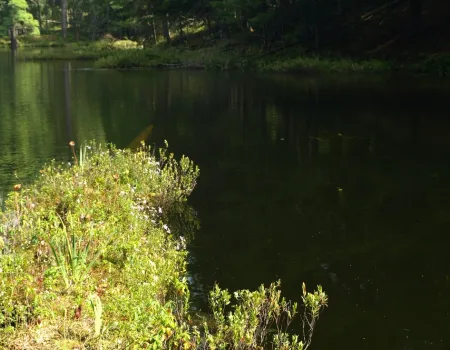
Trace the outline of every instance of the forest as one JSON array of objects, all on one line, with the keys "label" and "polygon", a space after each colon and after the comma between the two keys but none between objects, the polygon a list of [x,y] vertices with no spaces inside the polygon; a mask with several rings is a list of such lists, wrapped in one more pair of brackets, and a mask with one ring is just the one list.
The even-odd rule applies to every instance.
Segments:
[{"label": "forest", "polygon": [[19,35],[59,34],[63,39],[82,40],[96,40],[108,35],[137,41],[147,47],[163,42],[186,45],[190,48],[212,46],[222,39],[233,40],[237,43],[256,47],[262,51],[270,51],[300,46],[307,52],[346,55],[362,57],[395,57],[412,53],[440,53],[446,51],[445,37],[450,27],[447,22],[450,6],[446,2],[433,0],[263,0],[64,0],[0,0],[0,34],[6,36],[13,25]]}]

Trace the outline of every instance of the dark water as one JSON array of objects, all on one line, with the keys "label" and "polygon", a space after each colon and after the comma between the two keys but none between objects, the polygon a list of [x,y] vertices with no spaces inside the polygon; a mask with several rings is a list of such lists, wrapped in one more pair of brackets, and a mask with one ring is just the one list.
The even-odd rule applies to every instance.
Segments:
[{"label": "dark water", "polygon": [[78,143],[87,139],[112,142],[124,148],[149,125],[155,126],[147,142],[159,144],[166,138],[176,154],[186,153],[201,166],[201,178],[190,202],[198,212],[202,226],[192,245],[192,271],[198,287],[207,289],[217,282],[230,289],[251,288],[280,278],[285,296],[299,300],[302,280],[310,287],[321,283],[330,296],[330,305],[320,319],[312,349],[450,349],[450,82],[444,80],[401,78],[335,78],[271,77],[203,72],[99,71],[84,69],[88,65],[63,62],[45,63],[14,63],[8,53],[0,53],[0,185],[5,193],[15,183],[32,181],[42,164],[53,158],[68,161],[70,157],[67,142],[73,139]]}]

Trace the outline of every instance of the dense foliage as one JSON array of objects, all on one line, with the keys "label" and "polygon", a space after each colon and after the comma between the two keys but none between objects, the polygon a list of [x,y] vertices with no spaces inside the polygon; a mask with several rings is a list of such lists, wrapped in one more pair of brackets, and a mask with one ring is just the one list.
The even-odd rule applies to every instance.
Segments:
[{"label": "dense foliage", "polygon": [[15,25],[20,26],[20,30],[18,30],[20,33],[25,34],[38,35],[40,32],[38,22],[29,11],[29,5],[26,0],[10,0],[8,1],[0,1],[0,32],[4,32],[1,34],[6,34],[9,28]]},{"label": "dense foliage", "polygon": [[[144,146],[135,152],[92,144],[81,148],[77,155],[71,142],[74,164],[51,164],[43,169],[37,181],[28,188],[17,183],[6,201],[6,210],[0,214],[0,347],[10,349],[140,349],[144,348],[161,349],[306,349],[311,342],[312,333],[320,312],[327,303],[327,297],[320,287],[313,293],[308,293],[303,285],[303,306],[300,312],[297,305],[281,298],[278,283],[254,292],[243,290],[235,293],[233,302],[230,294],[217,286],[210,294],[212,316],[201,318],[191,315],[189,304],[189,291],[186,273],[187,243],[191,226],[195,228],[195,217],[185,204],[186,198],[194,188],[199,174],[198,168],[185,156],[179,162],[164,148],[157,151]],[[299,311],[306,328],[302,339],[287,333],[290,323]],[[173,222],[174,212],[181,221]]]},{"label": "dense foliage", "polygon": [[[0,24],[4,35],[6,26],[11,24],[11,8],[18,6],[27,17],[25,21],[27,33],[34,31],[37,23],[41,31],[48,32],[55,28],[62,29],[63,37],[70,35],[77,39],[82,36],[95,39],[109,33],[116,37],[142,40],[151,44],[162,40],[187,42],[191,46],[200,46],[220,38],[232,38],[245,36],[245,40],[256,44],[264,49],[299,43],[308,48],[316,50],[345,42],[361,42],[365,23],[374,20],[373,29],[377,31],[376,36],[388,40],[390,35],[416,32],[421,28],[423,0],[368,0],[364,1],[344,0],[325,1],[319,0],[146,0],[0,0]],[[392,21],[387,19],[391,13],[401,13],[401,17]],[[200,31],[203,35],[193,36],[188,39],[187,34],[194,34]]]}]

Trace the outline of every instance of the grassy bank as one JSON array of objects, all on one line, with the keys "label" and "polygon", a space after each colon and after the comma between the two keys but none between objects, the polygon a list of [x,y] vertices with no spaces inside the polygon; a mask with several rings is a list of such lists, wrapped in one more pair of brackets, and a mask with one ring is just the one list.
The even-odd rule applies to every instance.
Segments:
[{"label": "grassy bank", "polygon": [[[17,184],[6,200],[6,208],[0,215],[0,348],[5,349],[238,349],[307,349],[314,328],[307,327],[303,340],[287,333],[287,327],[299,311],[305,322],[314,324],[328,299],[319,287],[314,293],[308,293],[303,285],[302,308],[280,298],[279,283],[253,292],[239,290],[233,296],[216,286],[210,294],[211,314],[203,319],[191,313],[189,305],[189,287],[186,276],[187,244],[191,236],[186,230],[196,220],[186,203],[187,197],[194,188],[199,174],[198,168],[185,156],[178,162],[166,148],[155,150],[144,146],[135,152],[92,144],[82,147],[77,154],[72,142],[73,164],[50,164],[43,169],[35,183],[29,186]],[[191,222],[187,225],[174,224],[170,219],[174,214]],[[275,324],[287,325],[272,332]]]},{"label": "grassy bank", "polygon": [[99,42],[87,45],[71,44],[59,49],[22,52],[20,57],[25,60],[93,60],[97,68],[120,69],[145,68],[168,69],[199,69],[204,70],[270,72],[302,74],[315,74],[354,73],[358,74],[371,73],[388,73],[397,72],[446,76],[450,75],[450,55],[417,56],[406,62],[375,60],[355,60],[348,58],[338,58],[303,55],[288,55],[279,57],[267,55],[262,57],[242,55],[216,48],[206,48],[194,50],[189,50],[174,48],[159,48],[147,49],[126,47],[133,42],[124,41],[125,47],[117,47]]},{"label": "grassy bank", "polygon": [[[294,47],[283,49],[279,49],[275,52],[261,52],[258,48],[225,41],[219,42],[212,46],[193,49],[180,45],[169,47],[163,44],[150,48],[144,48],[136,42],[129,40],[118,40],[107,36],[96,42],[83,41],[79,42],[65,42],[54,36],[43,36],[39,37],[21,37],[19,41],[23,47],[32,48],[41,48],[37,50],[24,50],[20,53],[19,57],[25,60],[93,60],[97,68],[121,69],[144,68],[173,69],[200,69],[228,71],[232,70],[305,74],[358,73],[385,73],[398,72],[428,74],[446,76],[450,74],[450,55],[445,54],[408,56],[407,60],[400,58],[388,61],[377,59],[363,59],[357,60],[344,57],[309,55],[300,47]],[[0,44],[5,44],[9,41],[5,38],[0,40]],[[55,48],[48,50],[44,48]]]},{"label": "grassy bank", "polygon": [[[26,60],[97,60],[110,55],[123,51],[132,52],[138,50],[139,46],[136,42],[128,40],[112,40],[105,39],[94,42],[66,42],[59,46],[41,46],[27,45],[25,50],[19,50],[19,58]],[[28,48],[38,48],[39,50],[31,50]]]},{"label": "grassy bank", "polygon": [[95,42],[65,43],[58,41],[52,46],[53,40],[24,39],[25,47],[54,47],[54,50],[26,50],[20,53],[20,57],[25,60],[93,60],[98,68],[124,69],[141,68],[178,69],[182,68],[216,70],[226,71],[233,70],[269,72],[313,73],[360,72],[378,72],[391,70],[389,64],[379,61],[355,61],[348,59],[332,59],[306,56],[302,53],[291,50],[283,51],[281,55],[263,55],[255,48],[237,49],[225,42],[209,47],[200,48],[193,50],[180,46],[168,47],[164,45],[146,49],[142,48],[135,42],[128,40],[115,40],[111,38],[103,39]]}]

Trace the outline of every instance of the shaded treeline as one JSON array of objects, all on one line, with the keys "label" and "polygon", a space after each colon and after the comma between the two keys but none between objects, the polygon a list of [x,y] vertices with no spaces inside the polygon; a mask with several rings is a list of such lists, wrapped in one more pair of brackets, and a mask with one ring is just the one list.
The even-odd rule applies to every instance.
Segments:
[{"label": "shaded treeline", "polygon": [[0,30],[4,36],[13,23],[21,33],[50,33],[54,30],[61,30],[63,37],[98,39],[106,34],[138,40],[150,45],[163,41],[186,44],[190,47],[213,45],[220,39],[231,39],[243,44],[252,44],[264,50],[276,50],[296,45],[313,52],[367,53],[371,54],[389,51],[392,47],[406,49],[418,47],[423,51],[433,38],[438,48],[441,39],[448,31],[448,17],[450,6],[445,2],[433,0],[280,0],[109,0],[0,0]]}]

